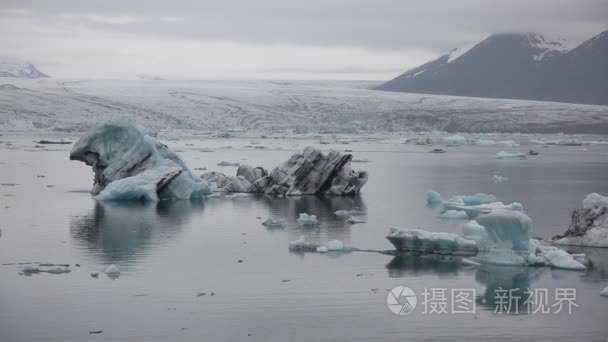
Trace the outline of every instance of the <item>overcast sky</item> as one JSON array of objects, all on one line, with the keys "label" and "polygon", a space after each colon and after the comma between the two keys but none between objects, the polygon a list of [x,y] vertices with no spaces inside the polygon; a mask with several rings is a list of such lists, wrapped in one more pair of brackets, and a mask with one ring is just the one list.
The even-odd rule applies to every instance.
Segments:
[{"label": "overcast sky", "polygon": [[138,74],[171,78],[209,79],[390,79],[409,68],[425,62],[452,48],[476,42],[495,32],[535,32],[581,41],[608,28],[608,0],[314,0],[224,0],[220,1],[88,0],[0,0],[0,55],[16,57],[32,61],[44,72],[56,77],[77,78],[135,78]]}]

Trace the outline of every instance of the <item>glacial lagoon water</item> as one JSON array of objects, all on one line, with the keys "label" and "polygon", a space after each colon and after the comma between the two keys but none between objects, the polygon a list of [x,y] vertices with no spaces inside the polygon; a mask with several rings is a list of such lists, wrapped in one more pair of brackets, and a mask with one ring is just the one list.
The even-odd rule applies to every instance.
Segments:
[{"label": "glacial lagoon water", "polygon": [[[395,256],[373,252],[306,254],[289,252],[287,244],[303,235],[310,241],[322,243],[335,239],[365,250],[384,251],[393,247],[384,237],[392,226],[418,227],[434,231],[460,232],[458,227],[437,218],[425,205],[425,192],[431,188],[447,196],[481,192],[495,194],[502,202],[520,201],[534,222],[534,235],[547,239],[566,230],[572,212],[589,192],[608,194],[608,145],[539,147],[540,155],[526,160],[496,160],[494,155],[504,147],[484,146],[447,147],[448,154],[430,154],[427,146],[411,146],[388,140],[319,146],[324,149],[352,149],[355,159],[367,159],[368,163],[353,163],[353,168],[370,171],[370,179],[360,195],[354,198],[320,197],[273,198],[262,196],[241,196],[155,203],[97,203],[88,192],[93,176],[89,167],[68,160],[69,145],[35,146],[33,135],[5,134],[0,141],[0,341],[339,341],[466,340],[605,341],[608,336],[608,299],[598,294],[608,283],[608,249],[570,248],[587,254],[594,263],[593,268],[581,272],[539,268],[489,266],[473,267],[420,256]],[[190,167],[234,173],[237,168],[216,166],[221,160],[272,167],[315,140],[309,139],[192,139],[166,142],[183,156]],[[552,305],[555,288],[575,288],[577,295],[572,313],[525,314],[495,314],[495,289],[548,289]],[[475,289],[475,314],[450,314],[427,313],[422,312],[422,292],[429,288],[459,289]],[[396,316],[386,306],[387,290],[405,284],[418,294],[418,306],[410,315]],[[21,263],[40,262],[70,264],[71,273],[20,275]],[[333,213],[340,209],[365,211],[365,223],[349,224]],[[318,215],[319,225],[301,229],[295,220],[301,212]],[[282,217],[289,223],[282,229],[268,229],[260,224],[269,216]],[[121,270],[120,278],[112,279],[101,273],[97,279],[89,275],[115,263]],[[495,185],[491,177],[496,172],[509,180]],[[506,150],[526,151],[526,146]]]}]

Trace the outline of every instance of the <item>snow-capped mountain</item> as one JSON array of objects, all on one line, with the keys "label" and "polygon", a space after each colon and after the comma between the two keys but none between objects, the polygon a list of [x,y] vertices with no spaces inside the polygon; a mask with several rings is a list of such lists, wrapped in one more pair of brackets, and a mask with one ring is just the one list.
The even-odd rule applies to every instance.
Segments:
[{"label": "snow-capped mountain", "polygon": [[538,34],[496,34],[473,46],[452,50],[433,61],[408,71],[392,80],[376,88],[380,90],[421,93],[479,97],[525,99],[598,104],[608,104],[608,79],[606,73],[608,62],[608,30],[571,50],[567,42],[563,40],[550,40]]},{"label": "snow-capped mountain", "polygon": [[13,58],[0,58],[0,77],[31,78],[29,79],[40,78],[48,78],[49,76],[39,71],[32,63],[25,61],[20,60]]}]

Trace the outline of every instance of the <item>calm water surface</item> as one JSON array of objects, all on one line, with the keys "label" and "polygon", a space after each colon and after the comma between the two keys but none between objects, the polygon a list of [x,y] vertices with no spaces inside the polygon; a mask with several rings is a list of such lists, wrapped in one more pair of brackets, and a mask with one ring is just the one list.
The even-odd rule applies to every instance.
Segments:
[{"label": "calm water surface", "polygon": [[[0,341],[242,341],[315,341],[488,340],[605,341],[608,336],[608,299],[598,295],[608,283],[608,250],[582,249],[594,262],[594,268],[583,272],[533,268],[485,266],[476,268],[426,257],[394,256],[370,252],[338,254],[300,254],[288,252],[287,244],[305,234],[312,243],[338,239],[362,249],[387,250],[393,247],[384,237],[391,226],[421,227],[429,230],[459,232],[459,228],[439,220],[425,206],[425,192],[431,188],[447,196],[482,192],[495,194],[502,202],[520,201],[534,221],[534,235],[548,238],[567,229],[571,214],[588,192],[608,193],[608,146],[542,148],[540,156],[523,161],[500,161],[493,158],[499,147],[450,147],[445,155],[428,154],[428,147],[379,142],[364,142],[320,147],[353,150],[356,159],[369,159],[370,163],[353,163],[354,168],[370,171],[370,179],[360,196],[353,198],[272,198],[261,196],[153,203],[96,203],[88,192],[94,175],[84,164],[68,161],[69,145],[49,145],[44,152],[32,142],[36,137],[6,135],[0,138],[0,271]],[[256,140],[268,149],[250,149],[251,139],[168,141],[169,146],[179,151],[191,168],[203,167],[234,174],[237,168],[215,166],[222,160],[272,167],[311,142],[299,140]],[[420,294],[426,288],[474,288],[478,297],[476,314],[423,314],[420,307],[408,316],[394,316],[386,306],[387,289],[405,284]],[[572,314],[495,315],[492,299],[496,288],[577,288],[576,308]],[[73,272],[58,275],[48,274],[20,275],[20,262],[69,263]],[[350,225],[332,213],[340,209],[365,210],[366,223]],[[294,220],[302,212],[318,215],[319,226],[302,230]],[[88,275],[113,263],[123,271],[114,281],[102,274],[97,280]],[[259,224],[269,216],[281,216],[289,222],[286,228],[270,230]],[[497,171],[510,181],[495,185],[490,178]],[[214,152],[201,152],[202,147],[210,147]]]}]

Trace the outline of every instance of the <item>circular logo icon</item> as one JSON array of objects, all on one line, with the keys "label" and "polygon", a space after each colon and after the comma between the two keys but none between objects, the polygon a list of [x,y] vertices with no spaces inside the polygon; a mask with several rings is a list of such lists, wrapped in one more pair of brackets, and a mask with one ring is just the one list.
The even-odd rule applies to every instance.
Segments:
[{"label": "circular logo icon", "polygon": [[387,295],[387,305],[390,311],[397,315],[406,315],[414,311],[417,304],[417,296],[415,292],[410,288],[406,286],[396,286],[389,291]]}]

